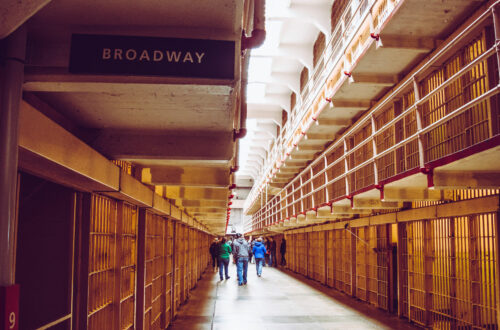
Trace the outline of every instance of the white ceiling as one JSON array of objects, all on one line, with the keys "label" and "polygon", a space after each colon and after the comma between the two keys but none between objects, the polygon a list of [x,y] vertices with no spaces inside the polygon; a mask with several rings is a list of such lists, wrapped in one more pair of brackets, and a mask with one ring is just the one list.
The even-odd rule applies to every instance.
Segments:
[{"label": "white ceiling", "polygon": [[247,135],[240,143],[240,155],[239,160],[240,170],[236,173],[238,178],[256,178],[261,174],[263,163],[263,158],[269,150],[276,136],[277,126],[281,124],[282,111],[290,111],[290,99],[292,92],[300,90],[300,74],[303,68],[312,64],[312,51],[314,43],[320,32],[325,30],[329,31],[331,0],[273,0],[266,3],[266,41],[260,48],[252,50],[251,54],[249,78],[249,85],[247,90],[249,118],[247,124],[249,131]]}]

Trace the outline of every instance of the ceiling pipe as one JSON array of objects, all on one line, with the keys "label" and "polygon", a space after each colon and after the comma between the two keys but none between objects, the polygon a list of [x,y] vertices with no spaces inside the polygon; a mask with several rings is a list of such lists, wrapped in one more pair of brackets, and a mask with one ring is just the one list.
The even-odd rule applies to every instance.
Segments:
[{"label": "ceiling pipe", "polygon": [[230,169],[230,174],[232,174],[238,171],[239,169],[239,145],[237,142],[235,145],[235,149],[234,164]]},{"label": "ceiling pipe", "polygon": [[253,30],[251,36],[247,38],[245,31],[243,31],[241,43],[241,50],[244,51],[252,48],[256,48],[262,45],[264,41],[266,36],[265,25],[265,0],[254,0]]},{"label": "ceiling pipe", "polygon": [[242,63],[241,82],[240,119],[240,128],[234,131],[233,141],[235,141],[242,138],[246,135],[247,131],[246,127],[247,111],[247,100],[246,89],[248,82],[249,53],[244,52],[241,61]]},{"label": "ceiling pipe", "polygon": [[249,54],[246,50],[258,47],[262,45],[266,37],[265,24],[265,0],[254,0],[253,30],[251,36],[247,38],[245,31],[242,32],[241,47],[241,52],[242,56],[241,63],[241,96],[240,119],[240,124],[239,129],[234,131],[233,139],[236,140],[244,137],[247,132],[246,124],[247,114],[247,99],[246,90],[248,83]]}]

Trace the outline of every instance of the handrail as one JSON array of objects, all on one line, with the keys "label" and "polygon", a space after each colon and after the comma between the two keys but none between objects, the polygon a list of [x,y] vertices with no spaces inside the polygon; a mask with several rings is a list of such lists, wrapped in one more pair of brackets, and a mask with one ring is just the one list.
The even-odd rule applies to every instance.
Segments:
[{"label": "handrail", "polygon": [[[469,26],[462,34],[458,35],[436,54],[428,63],[421,67],[418,73],[421,73],[428,69],[436,59],[442,56],[448,49],[454,45],[456,41],[463,37],[472,31],[472,28],[478,25],[484,21],[491,13],[491,9],[498,4],[498,0],[497,2],[490,6],[490,8],[484,12],[473,22]],[[404,89],[408,88],[408,84],[412,82],[408,80],[403,84],[398,87],[392,94],[398,94]],[[389,99],[391,98],[387,98],[383,103],[379,104],[380,107],[386,106]],[[364,124],[364,120],[363,122],[358,122],[356,126]],[[337,82],[336,86],[342,83],[343,80]],[[250,194],[251,199],[256,197]],[[308,109],[308,107],[304,107],[303,110]],[[343,18],[347,10],[347,9],[342,16]],[[353,30],[353,37],[356,31]],[[373,9],[374,2],[371,7]],[[417,77],[417,73],[413,76]],[[265,172],[269,172],[268,168]],[[360,26],[362,22],[364,21],[360,21]],[[382,24],[380,21],[378,25]],[[256,191],[253,193],[255,196]],[[254,188],[258,186],[257,184]],[[443,86],[442,88],[447,87]],[[345,7],[349,8],[349,6]]]},{"label": "handrail", "polygon": [[[491,15],[491,9],[500,2],[498,1],[486,10],[477,18],[461,33],[456,36],[417,71],[413,74],[411,78],[407,80],[393,91],[390,96],[387,97],[372,110],[372,113],[383,107],[385,107],[390,100],[396,95],[400,94],[404,90],[417,78],[419,74],[426,71],[432,64],[446,53],[456,42],[470,33],[473,29],[475,27],[482,23],[485,19]],[[370,120],[369,116],[366,116],[352,127],[350,131],[354,131],[361,126],[366,124],[367,121]],[[338,141],[328,148],[329,151],[338,146]],[[321,158],[319,157],[309,165],[314,165]],[[431,93],[428,93],[422,103],[426,101]],[[471,69],[474,65],[470,65],[467,69]],[[444,88],[447,86],[443,86],[440,88]],[[448,83],[451,84],[453,80]],[[490,52],[493,50],[487,50]],[[349,134],[345,134],[346,137]],[[485,57],[489,55],[484,55]]]},{"label": "handrail", "polygon": [[[435,128],[444,122],[449,120],[463,113],[463,112],[488,98],[500,93],[500,84],[487,91],[476,98],[465,104],[431,124],[399,142],[401,144],[406,144],[411,142],[416,138],[425,133]],[[394,151],[402,146],[395,144],[382,152],[373,156],[373,157],[345,172],[329,181],[325,181],[325,183],[313,189],[309,192],[299,197],[298,201],[302,200],[325,188],[330,184],[346,178],[348,175],[373,162],[389,153]],[[271,203],[273,202],[279,205],[278,198],[281,198],[281,192],[286,190],[290,184],[283,188],[273,199],[268,202]],[[310,178],[301,185],[298,189],[301,189],[303,186],[312,182],[313,178]],[[311,169],[311,165],[310,165],[296,177],[303,175],[306,171]],[[325,168],[318,172],[315,177],[326,172],[328,168]],[[271,214],[277,214],[287,207],[282,207]],[[295,190],[286,194],[285,198],[294,194]],[[327,155],[323,154],[317,158],[322,159]],[[490,50],[497,48],[494,45]],[[464,72],[469,70],[464,70],[460,73],[466,73]],[[438,87],[434,90],[440,90]],[[402,114],[407,114],[407,111]],[[442,84],[445,84],[448,80],[447,81]]]},{"label": "handrail", "polygon": [[[339,17],[339,23],[330,37],[321,56],[318,60],[320,63],[323,59],[323,66],[317,66],[311,75],[306,85],[313,84],[314,88],[309,91],[306,98],[301,104],[297,103],[292,111],[300,107],[299,113],[295,115],[295,121],[291,117],[287,123],[290,127],[286,130],[288,136],[282,136],[282,143],[277,143],[269,153],[274,156],[272,160],[263,165],[263,174],[250,193],[248,199],[253,204],[255,201],[256,195],[261,193],[256,191],[261,189],[262,184],[266,177],[265,173],[269,173],[277,162],[277,157],[284,158],[285,142],[293,140],[293,133],[301,126],[303,117],[305,116],[314,101],[316,96],[321,92],[318,89],[318,85],[323,85],[327,78],[336,66],[331,63],[338,63],[342,56],[342,51],[334,49],[340,44],[343,44],[344,51],[354,37],[376,2],[376,0],[366,0],[362,1],[356,0],[351,0],[344,10],[343,14]],[[365,1],[372,3],[366,6],[364,15],[361,13],[358,19],[356,28],[352,27],[353,22]],[[344,21],[348,11],[352,10],[352,4],[357,2],[357,6],[347,23]],[[336,39],[337,32],[342,29],[343,39]],[[320,79],[313,79],[313,77],[320,77]],[[330,46],[335,43],[335,48]],[[278,153],[276,149],[281,149]],[[334,56],[339,58],[332,59]],[[345,36],[348,31],[349,35]]]},{"label": "handrail", "polygon": [[[325,183],[315,188],[313,180],[328,171],[331,167],[345,159],[359,148],[374,140],[379,135],[383,133],[397,122],[406,116],[428,100],[471,70],[477,65],[496,53],[496,49],[500,46],[499,40],[493,47],[485,50],[482,54],[466,65],[438,86],[421,98],[416,100],[414,104],[373,132],[367,142],[344,153],[340,158],[329,164],[315,174],[312,169],[319,161],[324,160],[328,153],[336,148],[340,147],[340,143],[344,143],[345,137],[350,135],[373,119],[373,114],[387,105],[388,102],[408,88],[411,82],[415,82],[418,76],[444,55],[458,41],[468,35],[473,28],[483,22],[491,13],[491,7],[475,20],[463,31],[442,48],[406,80],[399,85],[394,91],[387,96],[362,119],[357,123],[339,140],[327,149],[300,173],[260,210],[255,214],[261,214],[267,211],[272,211],[270,215],[275,216],[281,212],[288,207],[297,203],[325,188],[330,184],[338,181],[367,165],[374,162],[401,147],[401,144],[406,144],[411,142],[443,123],[459,115],[468,109],[500,92],[500,85],[494,87],[477,97],[442,117],[438,120],[402,140],[390,147],[379,153],[374,150],[373,156],[369,159],[351,169],[346,168],[344,173],[330,180],[325,175]],[[313,175],[297,189],[301,189],[307,184],[311,184],[311,191],[299,197],[287,206],[283,206],[278,199],[285,200],[297,191],[292,185],[308,171],[311,171]],[[276,210],[267,210],[272,207]],[[497,5],[500,1],[491,6]],[[287,191],[291,187],[291,192]]]}]

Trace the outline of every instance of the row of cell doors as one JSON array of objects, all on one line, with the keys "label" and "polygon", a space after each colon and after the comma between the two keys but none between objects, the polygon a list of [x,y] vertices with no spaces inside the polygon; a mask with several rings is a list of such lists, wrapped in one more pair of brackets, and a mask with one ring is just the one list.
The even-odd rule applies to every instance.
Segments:
[{"label": "row of cell doors", "polygon": [[[20,287],[20,302],[19,329],[132,329],[137,327],[138,322],[146,328],[166,328],[182,303],[188,299],[189,292],[195,285],[209,261],[208,247],[211,237],[207,234],[146,211],[142,213],[134,206],[127,204],[121,208],[120,216],[110,217],[113,207],[117,202],[109,198],[94,195],[89,199],[93,206],[84,205],[82,194],[68,188],[25,173],[20,173],[19,187],[15,278]],[[144,221],[138,221],[138,213],[143,214]],[[138,283],[143,283],[143,288],[138,288]],[[143,291],[145,295],[136,294]]]}]

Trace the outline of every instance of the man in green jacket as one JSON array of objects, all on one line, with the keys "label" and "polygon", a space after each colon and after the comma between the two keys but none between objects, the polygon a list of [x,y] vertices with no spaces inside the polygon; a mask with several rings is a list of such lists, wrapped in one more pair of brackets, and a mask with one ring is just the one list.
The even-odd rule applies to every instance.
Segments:
[{"label": "man in green jacket", "polygon": [[230,255],[232,252],[231,246],[230,245],[226,243],[226,239],[222,237],[222,240],[220,244],[219,257],[219,269],[220,281],[224,280],[223,275],[223,269],[224,267],[225,276],[226,280],[230,278],[228,274],[228,267],[229,263]]}]

